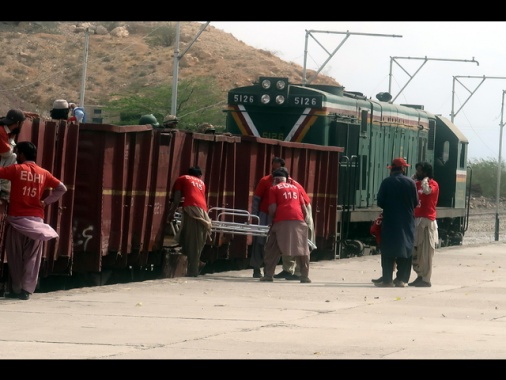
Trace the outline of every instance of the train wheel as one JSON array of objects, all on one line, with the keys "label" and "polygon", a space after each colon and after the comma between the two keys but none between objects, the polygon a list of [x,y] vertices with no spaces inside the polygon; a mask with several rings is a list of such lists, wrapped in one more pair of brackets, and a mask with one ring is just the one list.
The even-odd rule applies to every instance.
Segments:
[{"label": "train wheel", "polygon": [[356,256],[363,256],[363,253],[364,247],[363,243],[357,240],[349,240],[345,242],[344,250],[345,252],[347,257]]},{"label": "train wheel", "polygon": [[457,232],[452,235],[451,235],[449,240],[451,245],[462,245],[463,241],[463,234],[459,232]]}]

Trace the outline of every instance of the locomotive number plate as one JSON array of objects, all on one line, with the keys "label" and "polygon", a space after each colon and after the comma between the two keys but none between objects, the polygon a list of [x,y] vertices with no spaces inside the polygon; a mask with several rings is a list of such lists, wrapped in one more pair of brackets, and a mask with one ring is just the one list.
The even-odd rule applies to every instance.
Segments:
[{"label": "locomotive number plate", "polygon": [[249,94],[230,94],[229,99],[229,103],[236,104],[254,104],[256,99],[255,95]]},{"label": "locomotive number plate", "polygon": [[321,108],[322,106],[322,97],[320,96],[305,96],[293,95],[289,97],[289,105],[296,106],[308,107],[317,108]]}]

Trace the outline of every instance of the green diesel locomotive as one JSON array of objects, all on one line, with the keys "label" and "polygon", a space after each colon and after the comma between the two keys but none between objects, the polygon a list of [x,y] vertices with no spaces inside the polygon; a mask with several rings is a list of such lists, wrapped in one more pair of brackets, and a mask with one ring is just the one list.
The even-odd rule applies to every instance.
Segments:
[{"label": "green diesel locomotive", "polygon": [[[360,93],[346,91],[340,86],[313,84],[292,84],[284,77],[261,77],[253,85],[231,89],[228,94],[226,129],[230,134],[261,137],[278,140],[345,148],[340,161],[333,163],[339,183],[337,207],[339,211],[337,231],[340,256],[345,257],[363,255],[367,246],[374,253],[374,241],[369,232],[371,224],[381,211],[376,204],[376,196],[381,182],[389,173],[388,166],[394,157],[403,157],[412,165],[408,171],[408,176],[414,174],[416,161],[428,161],[434,166],[434,179],[440,183],[440,195],[438,205],[438,222],[441,247],[461,244],[466,230],[468,213],[467,164],[468,140],[451,121],[441,116],[425,111],[423,106],[391,103],[391,94],[379,93],[374,100]],[[304,178],[294,178],[304,184]]]}]

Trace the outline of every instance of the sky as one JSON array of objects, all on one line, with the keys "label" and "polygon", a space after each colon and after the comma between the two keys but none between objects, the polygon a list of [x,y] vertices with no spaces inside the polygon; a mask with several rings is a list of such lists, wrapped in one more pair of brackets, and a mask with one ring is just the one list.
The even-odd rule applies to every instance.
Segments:
[{"label": "sky", "polygon": [[[502,107],[506,99],[506,63],[506,22],[489,21],[457,22],[431,22],[415,21],[405,22],[353,21],[349,22],[299,21],[262,22],[236,21],[214,22],[209,24],[230,34],[250,46],[268,51],[289,62],[293,62],[310,70],[318,70],[325,64],[321,73],[334,78],[349,91],[357,91],[376,100],[376,93],[390,91],[397,104],[412,104],[423,105],[426,111],[452,119],[469,141],[468,160],[498,160],[501,149],[501,162],[506,160],[505,132],[501,125],[506,124],[506,110]],[[501,129],[503,129],[502,145],[500,150]]]}]

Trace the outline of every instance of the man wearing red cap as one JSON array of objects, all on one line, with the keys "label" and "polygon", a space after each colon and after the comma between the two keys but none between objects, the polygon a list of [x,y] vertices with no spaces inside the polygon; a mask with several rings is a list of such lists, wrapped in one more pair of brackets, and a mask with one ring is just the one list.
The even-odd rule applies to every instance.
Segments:
[{"label": "man wearing red cap", "polygon": [[[382,287],[406,287],[409,280],[411,269],[415,227],[414,209],[418,204],[418,196],[415,181],[405,174],[405,168],[411,166],[402,158],[395,158],[389,167],[390,175],[381,182],[377,197],[377,205],[383,209],[383,218],[381,232],[381,252],[382,282],[375,282],[375,286]],[[397,264],[397,277],[393,282],[393,272],[394,264]]]}]

